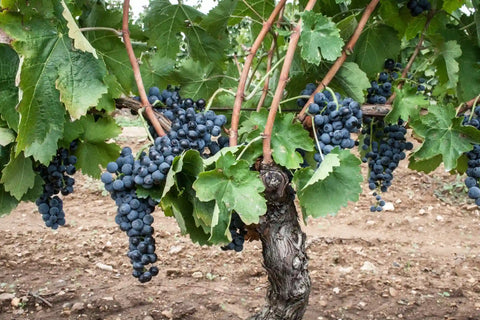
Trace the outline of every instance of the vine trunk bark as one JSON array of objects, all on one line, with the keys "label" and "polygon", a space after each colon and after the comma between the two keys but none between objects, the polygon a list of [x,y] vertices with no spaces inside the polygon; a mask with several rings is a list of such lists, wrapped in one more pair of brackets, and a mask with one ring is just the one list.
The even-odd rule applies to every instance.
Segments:
[{"label": "vine trunk bark", "polygon": [[251,320],[298,320],[302,319],[308,305],[311,283],[308,270],[308,258],[305,252],[305,245],[306,235],[301,229],[298,219],[298,216],[294,202],[295,196],[288,177],[277,165],[261,164],[260,175],[265,186],[265,194],[267,201],[267,213],[261,218],[258,228],[263,249],[264,267],[268,273],[269,285],[265,305],[261,312],[251,318]]}]

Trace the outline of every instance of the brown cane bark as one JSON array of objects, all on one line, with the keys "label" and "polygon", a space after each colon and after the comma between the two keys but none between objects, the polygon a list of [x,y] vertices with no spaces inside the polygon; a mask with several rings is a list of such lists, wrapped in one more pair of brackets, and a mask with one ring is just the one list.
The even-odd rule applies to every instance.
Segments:
[{"label": "brown cane bark", "polygon": [[276,164],[260,164],[260,175],[265,186],[265,196],[267,200],[267,213],[261,217],[258,229],[263,248],[264,267],[268,273],[269,286],[266,299],[266,304],[261,312],[251,318],[251,320],[298,320],[302,319],[307,307],[310,293],[311,283],[308,270],[308,258],[305,252],[305,246],[306,234],[301,230],[294,202],[294,192],[291,186],[287,175]]}]

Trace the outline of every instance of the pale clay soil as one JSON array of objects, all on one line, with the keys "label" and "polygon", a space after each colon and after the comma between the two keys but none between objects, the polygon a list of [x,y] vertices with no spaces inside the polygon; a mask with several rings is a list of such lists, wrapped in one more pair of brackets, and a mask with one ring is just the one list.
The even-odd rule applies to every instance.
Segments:
[{"label": "pale clay soil", "polygon": [[[218,247],[209,247],[192,244],[188,237],[181,235],[175,221],[166,217],[157,208],[154,225],[160,274],[147,284],[141,284],[131,276],[131,266],[126,256],[128,237],[114,224],[115,206],[112,200],[105,194],[99,181],[77,174],[74,194],[64,198],[67,226],[54,231],[46,228],[33,203],[22,204],[9,215],[0,219],[0,319],[137,319],[141,320],[164,319],[246,319],[262,307],[268,282],[262,265],[261,242],[249,242],[242,253],[224,252]],[[365,187],[359,201],[344,208],[337,215],[308,221],[304,229],[307,234],[307,249],[312,289],[305,320],[334,319],[480,319],[480,210],[458,193],[461,180],[439,169],[428,175],[409,171],[405,160],[384,199],[393,203],[394,210],[371,214],[369,208],[373,198]],[[120,143],[139,146],[145,140],[131,127],[121,137]]]}]

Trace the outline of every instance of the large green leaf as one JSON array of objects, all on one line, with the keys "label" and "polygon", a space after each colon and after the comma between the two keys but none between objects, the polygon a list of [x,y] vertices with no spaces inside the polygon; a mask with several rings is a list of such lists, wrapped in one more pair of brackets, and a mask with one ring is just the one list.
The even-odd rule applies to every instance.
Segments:
[{"label": "large green leaf", "polygon": [[78,26],[69,9],[63,0],[61,2],[63,9],[62,15],[67,22],[68,32],[68,36],[73,40],[73,44],[75,48],[84,52],[89,52],[96,58],[98,58],[96,51],[85,37]]},{"label": "large green leaf", "polygon": [[363,103],[365,99],[364,91],[371,86],[367,76],[364,71],[362,71],[356,63],[352,62],[345,62],[336,74],[334,79],[334,83],[339,85],[345,95],[361,103]]},{"label": "large green leaf", "polygon": [[[237,161],[234,154],[229,152],[219,158],[216,164],[216,169],[200,173],[198,179],[194,182],[193,187],[196,192],[198,198],[202,201],[208,201],[215,200],[221,212],[222,206],[230,213],[235,210],[246,224],[258,223],[260,216],[266,213],[266,201],[260,193],[264,191],[264,186],[259,177],[258,172],[251,171],[249,163],[244,160]],[[216,225],[216,221],[220,221],[224,218],[219,217],[218,219],[213,218],[212,227]]]},{"label": "large green leaf", "polygon": [[462,51],[462,56],[458,60],[459,65],[458,80],[457,93],[460,101],[467,101],[478,95],[480,91],[480,48],[477,46],[471,45],[471,39],[465,39],[460,42]]},{"label": "large green leaf", "polygon": [[121,129],[112,118],[101,118],[96,121],[92,115],[87,115],[73,122],[66,122],[64,137],[66,141],[71,141],[75,139],[79,139],[79,146],[75,153],[78,159],[77,166],[85,174],[98,178],[100,177],[102,171],[100,165],[105,167],[110,161],[114,161],[118,156],[120,151],[120,147],[114,143],[106,143],[105,141],[120,135]]},{"label": "large green leaf", "polygon": [[8,192],[5,191],[4,187],[1,183],[0,186],[0,217],[11,212],[18,204],[20,202],[13,196]]},{"label": "large green leaf", "polygon": [[386,59],[396,57],[400,49],[400,42],[394,29],[385,25],[379,24],[369,28],[362,33],[354,49],[351,59],[357,63],[362,70],[366,72],[368,76],[372,76],[378,72],[382,71]]},{"label": "large green leaf", "polygon": [[457,161],[463,153],[469,151],[473,148],[472,143],[480,144],[480,131],[471,126],[462,126],[463,118],[457,117],[455,108],[451,105],[431,105],[428,110],[428,114],[421,117],[416,121],[410,123],[416,134],[425,139],[419,150],[412,154],[415,161],[431,159],[438,155],[441,155],[446,170],[449,171],[457,167]]},{"label": "large green leaf", "polygon": [[465,1],[453,0],[443,0],[443,4],[442,9],[449,13],[451,13],[464,5],[465,5]]},{"label": "large green leaf", "polygon": [[179,70],[175,74],[177,79],[182,85],[182,96],[190,97],[194,99],[205,98],[211,96],[218,88],[218,86],[222,79],[222,77],[218,76],[222,71],[218,69],[218,65],[213,63],[203,65],[199,62],[196,62],[189,59],[189,60],[184,61]]},{"label": "large green leaf", "polygon": [[216,38],[225,38],[227,34],[226,29],[229,20],[239,1],[237,0],[222,0],[218,2],[217,6],[210,10],[203,20],[201,22],[201,27],[205,29],[210,34]]},{"label": "large green leaf", "polygon": [[181,40],[181,32],[186,33],[189,26],[195,23],[202,18],[203,14],[197,10],[187,5],[180,3],[176,5],[172,5],[168,0],[151,1],[144,20],[147,32],[150,38],[149,40],[150,44],[157,46],[158,54],[162,56],[174,59],[179,51]]},{"label": "large green leaf", "polygon": [[39,18],[32,18],[29,22],[22,21],[21,16],[13,14],[2,14],[0,18],[0,25],[14,40],[13,45],[15,49],[23,59],[19,86],[22,91],[22,98],[17,108],[21,115],[20,120],[17,149],[17,154],[24,150],[26,157],[33,155],[36,160],[46,164],[57,150],[57,141],[61,136],[63,130],[65,107],[71,116],[75,119],[86,113],[89,108],[96,105],[98,100],[107,89],[103,82],[106,72],[104,64],[90,54],[74,50],[63,18],[59,18],[55,24]]},{"label": "large green leaf", "polygon": [[[316,217],[325,216],[329,214],[336,214],[341,207],[347,205],[349,201],[357,201],[362,190],[361,183],[363,180],[360,167],[361,161],[347,150],[340,150],[336,148],[326,157],[338,157],[334,163],[328,160],[320,165],[320,168],[315,171],[310,168],[305,168],[296,171],[292,182],[297,193],[300,205],[302,208],[304,219],[309,216]],[[339,159],[340,165],[336,163]]]},{"label": "large green leaf", "polygon": [[460,46],[457,42],[452,40],[439,44],[439,55],[435,62],[437,69],[437,74],[441,83],[446,84],[446,88],[454,88],[457,86],[459,69],[459,64],[456,60],[462,55],[462,51]]},{"label": "large green leaf", "polygon": [[0,71],[1,69],[0,78],[0,117],[4,119],[8,124],[9,127],[18,131],[19,115],[15,108],[18,102],[18,89],[15,85],[15,78],[17,73],[19,62],[19,58],[16,52],[6,44],[0,44]]},{"label": "large green leaf", "polygon": [[301,54],[304,59],[310,63],[317,65],[322,61],[322,57],[327,60],[332,61],[341,55],[344,43],[336,24],[329,18],[319,13],[315,13],[311,11],[302,12],[302,26],[299,44],[302,47]]},{"label": "large green leaf", "polygon": [[20,200],[26,192],[34,186],[35,178],[35,173],[33,169],[33,164],[31,158],[29,157],[26,158],[22,152],[16,156],[12,153],[10,161],[3,169],[2,167],[2,173],[0,181],[3,185],[6,192],[8,192],[18,200]]},{"label": "large green leaf", "polygon": [[[295,169],[300,167],[301,163],[303,163],[303,159],[300,153],[295,150],[302,149],[306,151],[312,151],[314,147],[313,142],[308,133],[301,124],[293,121],[295,116],[294,114],[281,113],[283,114],[277,114],[271,138],[272,157],[276,163],[290,169]],[[247,141],[249,142],[258,137],[264,131],[268,115],[268,110],[262,110],[259,112],[252,113],[246,120],[242,122],[239,132],[240,135],[248,132]],[[261,155],[263,142],[259,140],[255,142],[246,150],[244,159],[252,160]]]},{"label": "large green leaf", "polygon": [[15,135],[13,131],[7,128],[1,128],[0,126],[0,146],[5,146],[15,141]]},{"label": "large green leaf", "polygon": [[396,123],[400,119],[407,121],[411,118],[417,118],[419,114],[420,108],[429,105],[429,100],[423,95],[418,93],[417,88],[408,88],[408,86],[404,86],[401,90],[396,90],[396,97],[394,101],[392,110],[389,112],[385,118],[385,121],[389,123]]}]

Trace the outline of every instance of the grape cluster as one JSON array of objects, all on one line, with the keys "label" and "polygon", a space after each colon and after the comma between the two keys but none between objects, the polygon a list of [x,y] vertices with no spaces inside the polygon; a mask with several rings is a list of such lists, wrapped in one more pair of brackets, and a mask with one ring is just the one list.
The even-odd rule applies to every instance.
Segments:
[{"label": "grape cluster", "polygon": [[240,252],[243,250],[243,246],[245,241],[245,235],[248,233],[245,229],[245,223],[241,219],[239,215],[235,212],[232,213],[231,221],[229,226],[229,230],[231,234],[232,240],[228,245],[220,247],[223,250],[235,250],[236,252]]},{"label": "grape cluster", "polygon": [[[480,145],[476,144],[471,151],[466,153],[468,160],[468,168],[466,171],[467,177],[465,180],[465,184],[468,189],[468,196],[475,201],[476,205],[480,207],[480,186],[478,182],[480,177]],[[474,127],[480,130],[480,105],[477,105],[474,109],[473,114],[469,115],[464,115],[463,125],[469,125]]]},{"label": "grape cluster", "polygon": [[380,73],[377,80],[371,81],[371,87],[367,89],[367,102],[373,104],[385,104],[387,100],[392,94],[392,84],[399,76],[398,72],[402,67],[401,63],[397,63],[392,59],[387,59],[384,64],[384,71]]},{"label": "grape cluster", "polygon": [[393,177],[393,171],[397,168],[400,161],[406,158],[404,150],[410,150],[414,147],[412,143],[406,141],[405,136],[407,131],[403,125],[405,123],[400,119],[397,124],[387,124],[381,119],[374,119],[368,117],[364,119],[364,126],[362,130],[364,137],[362,149],[366,153],[362,160],[364,163],[368,163],[369,171],[369,176],[368,181],[370,190],[376,190],[373,194],[377,203],[370,208],[371,212],[382,211],[385,203],[377,192],[386,192],[391,185]]},{"label": "grape cluster", "polygon": [[150,198],[139,198],[136,192],[135,177],[134,170],[135,162],[132,151],[129,147],[125,147],[115,162],[108,163],[107,168],[107,172],[102,173],[101,180],[105,185],[105,189],[110,192],[111,197],[115,202],[117,206],[117,214],[114,220],[119,226],[122,231],[125,231],[129,238],[129,251],[127,255],[130,259],[133,267],[133,271],[132,275],[137,278],[142,283],[150,281],[152,277],[157,275],[159,271],[155,265],[147,269],[147,265],[157,262],[157,256],[155,253],[155,241],[153,237],[154,228],[151,226],[154,220],[152,213],[154,210],[157,202]]},{"label": "grape cluster", "polygon": [[[301,91],[300,95],[305,95],[309,96],[312,95],[316,88],[315,84],[311,83],[308,83],[305,89]],[[297,98],[297,104],[298,106],[303,108],[308,100],[308,99],[303,98],[299,98],[298,100]]]},{"label": "grape cluster", "polygon": [[429,1],[430,0],[409,0],[407,4],[407,6],[410,11],[411,15],[415,17],[419,15],[425,11],[429,11],[431,9],[431,5]]},{"label": "grape cluster", "polygon": [[361,126],[362,122],[362,113],[359,103],[350,98],[343,99],[337,92],[334,97],[330,91],[326,90],[315,94],[314,98],[314,102],[309,105],[308,112],[313,118],[314,125],[318,139],[318,143],[316,147],[317,151],[313,158],[320,164],[324,155],[330,153],[334,147],[338,147],[342,149],[349,149],[355,147],[355,142],[350,136],[351,133],[356,133]]},{"label": "grape cluster", "polygon": [[65,213],[63,209],[63,202],[61,198],[55,195],[60,193],[65,196],[73,192],[73,186],[76,180],[72,177],[76,171],[75,165],[78,159],[70,153],[75,151],[78,145],[78,141],[73,141],[70,145],[69,149],[62,148],[58,149],[56,154],[48,166],[41,164],[35,168],[44,182],[43,187],[43,192],[36,201],[39,213],[41,214],[46,226],[56,230],[61,225],[65,225]]}]

